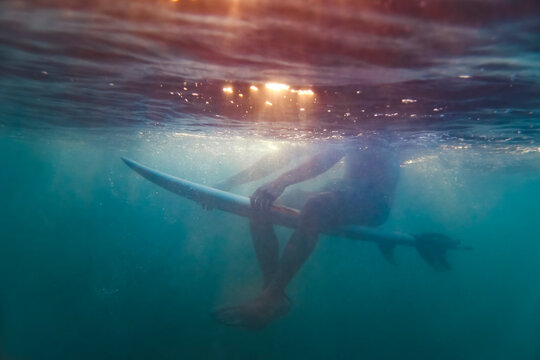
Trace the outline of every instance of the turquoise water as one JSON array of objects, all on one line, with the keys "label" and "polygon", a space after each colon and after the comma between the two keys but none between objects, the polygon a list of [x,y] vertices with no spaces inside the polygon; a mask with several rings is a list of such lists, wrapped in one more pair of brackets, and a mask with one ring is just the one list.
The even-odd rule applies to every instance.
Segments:
[{"label": "turquoise water", "polygon": [[[458,359],[540,360],[540,124],[539,39],[540,9],[536,1],[462,1],[342,2],[335,6],[317,2],[160,1],[98,2],[41,0],[32,2],[8,0],[0,5],[0,194],[0,358],[5,359]],[[436,272],[410,247],[395,248],[396,266],[385,261],[375,244],[325,236],[286,291],[293,301],[290,313],[258,331],[221,326],[209,313],[217,305],[254,298],[261,289],[261,277],[252,247],[247,219],[218,211],[206,211],[194,203],[162,190],[134,173],[119,159],[124,155],[151,167],[210,186],[276,151],[364,139],[364,134],[390,134],[400,155],[401,173],[394,206],[384,229],[409,233],[437,232],[459,240],[473,250],[449,251],[450,272]],[[340,172],[340,164],[319,178],[296,187],[309,190]],[[248,196],[269,178],[234,188],[236,192]],[[282,247],[292,230],[277,228]]]},{"label": "turquoise water", "polygon": [[[220,326],[211,319],[209,309],[222,302],[239,301],[254,296],[260,288],[260,279],[245,219],[216,211],[206,212],[189,201],[178,198],[136,176],[119,159],[123,154],[184,177],[210,183],[242,167],[237,158],[242,154],[251,160],[268,151],[268,144],[220,138],[212,139],[172,136],[165,132],[138,134],[131,132],[82,134],[78,129],[56,133],[25,130],[25,136],[4,136],[0,144],[4,171],[1,179],[4,202],[1,213],[2,350],[12,359],[103,358],[342,358],[361,357],[379,359],[404,358],[470,359],[499,358],[535,359],[539,353],[540,293],[536,279],[540,276],[539,249],[540,179],[537,172],[462,169],[468,154],[457,149],[404,167],[395,206],[386,227],[408,232],[437,231],[462,240],[475,250],[449,253],[453,271],[439,274],[424,264],[412,248],[396,248],[397,267],[385,262],[373,244],[324,237],[313,255],[288,289],[294,305],[290,314],[258,332]],[[246,186],[238,191],[249,194],[253,188]],[[283,240],[291,231],[279,229]]]}]

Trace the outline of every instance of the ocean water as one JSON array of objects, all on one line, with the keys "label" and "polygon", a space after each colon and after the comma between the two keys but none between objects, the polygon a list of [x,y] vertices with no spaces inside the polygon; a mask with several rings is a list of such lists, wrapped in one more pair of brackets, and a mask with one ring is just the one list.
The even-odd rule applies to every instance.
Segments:
[{"label": "ocean water", "polygon": [[[321,1],[205,0],[154,1],[3,0],[0,4],[0,353],[1,359],[464,359],[540,360],[540,7],[537,1],[341,1],[330,4]],[[410,247],[395,248],[396,266],[385,261],[373,243],[322,236],[315,251],[288,287],[293,306],[288,314],[258,331],[222,326],[209,313],[218,304],[246,301],[259,293],[262,280],[252,248],[247,219],[218,211],[207,211],[148,182],[126,167],[119,158],[126,156],[154,168],[204,184],[214,184],[275,151],[365,139],[369,135],[390,135],[401,156],[401,175],[392,212],[382,228],[409,233],[437,232],[459,240],[473,250],[448,252],[451,271],[436,272]],[[273,176],[232,190],[247,196]],[[338,166],[320,179],[296,186],[307,190],[340,170]],[[277,228],[282,247],[292,230]]]}]

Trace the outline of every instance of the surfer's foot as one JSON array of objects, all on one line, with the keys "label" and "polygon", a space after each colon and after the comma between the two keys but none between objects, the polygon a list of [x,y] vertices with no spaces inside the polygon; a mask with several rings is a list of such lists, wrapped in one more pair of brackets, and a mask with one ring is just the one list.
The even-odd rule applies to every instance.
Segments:
[{"label": "surfer's foot", "polygon": [[265,326],[274,320],[288,313],[290,309],[290,302],[286,295],[268,295],[264,294],[259,297],[247,303],[239,305],[226,305],[215,308],[212,313],[216,320],[226,325],[231,326],[245,327],[252,329],[258,329]]}]

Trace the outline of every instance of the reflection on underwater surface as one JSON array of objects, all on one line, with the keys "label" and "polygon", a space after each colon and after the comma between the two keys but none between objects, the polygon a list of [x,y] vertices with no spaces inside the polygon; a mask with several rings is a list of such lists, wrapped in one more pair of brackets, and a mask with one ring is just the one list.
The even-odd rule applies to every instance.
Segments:
[{"label": "reflection on underwater surface", "polygon": [[[475,129],[486,125],[509,134],[511,127],[537,136],[538,98],[538,29],[540,9],[537,1],[342,1],[337,5],[316,1],[178,1],[114,1],[43,0],[30,2],[6,0],[2,2],[0,42],[3,124],[33,127],[49,124],[68,126],[110,126],[175,124],[181,127],[199,125],[252,128],[262,122],[279,122],[291,128],[350,127],[397,125],[407,129]],[[284,98],[273,94],[262,94],[266,83],[281,83],[314,96],[291,93]]]}]

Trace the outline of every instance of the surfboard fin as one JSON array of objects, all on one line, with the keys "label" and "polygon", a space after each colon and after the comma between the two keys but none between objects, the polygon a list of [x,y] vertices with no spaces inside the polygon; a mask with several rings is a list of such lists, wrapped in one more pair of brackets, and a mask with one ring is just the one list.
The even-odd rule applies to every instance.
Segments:
[{"label": "surfboard fin", "polygon": [[455,240],[443,235],[435,233],[423,233],[416,236],[416,248],[419,254],[426,262],[429,265],[437,271],[447,271],[452,268],[446,258],[446,253],[448,249],[453,249],[457,248],[460,242],[459,240]]},{"label": "surfboard fin", "polygon": [[395,244],[393,244],[385,242],[377,242],[379,249],[385,260],[394,265],[396,265],[396,262],[394,256],[394,252]]}]

